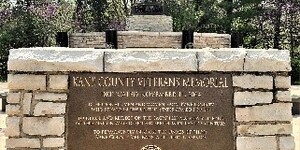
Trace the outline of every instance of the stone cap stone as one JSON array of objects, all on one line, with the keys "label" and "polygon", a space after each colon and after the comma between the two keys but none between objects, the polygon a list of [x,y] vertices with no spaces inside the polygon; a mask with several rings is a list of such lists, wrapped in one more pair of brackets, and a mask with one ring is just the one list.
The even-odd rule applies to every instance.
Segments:
[{"label": "stone cap stone", "polygon": [[64,48],[54,47],[40,48],[28,48],[14,49],[10,50],[8,66],[9,71],[31,72],[58,71],[96,72],[128,72],[151,71],[226,71],[261,72],[270,72],[279,71],[286,72],[291,71],[290,58],[290,54],[288,50],[249,50],[240,48],[234,49],[227,48],[219,49],[213,49],[209,48],[201,49],[146,49],[120,49],[116,50],[108,49],[78,48]]},{"label": "stone cap stone", "polygon": [[[135,31],[119,31],[117,32],[119,36],[133,36],[137,35],[154,36],[182,36],[182,32],[153,32]],[[230,39],[231,37],[231,35],[227,34],[208,33],[201,33],[195,32],[194,35],[196,37],[213,37],[226,38]],[[70,36],[80,36],[82,37],[105,36],[105,32],[89,32],[87,33],[71,33]]]},{"label": "stone cap stone", "polygon": [[35,48],[28,48],[14,49],[10,50],[8,65],[8,70],[13,71],[97,71],[102,72],[104,67],[101,67],[103,62],[103,51],[98,51],[94,49],[88,48],[74,48],[48,47],[37,47]]},{"label": "stone cap stone", "polygon": [[71,33],[70,36],[77,36],[86,37],[90,37],[93,36],[91,37],[96,36],[105,36],[105,32],[89,32],[87,33]]}]

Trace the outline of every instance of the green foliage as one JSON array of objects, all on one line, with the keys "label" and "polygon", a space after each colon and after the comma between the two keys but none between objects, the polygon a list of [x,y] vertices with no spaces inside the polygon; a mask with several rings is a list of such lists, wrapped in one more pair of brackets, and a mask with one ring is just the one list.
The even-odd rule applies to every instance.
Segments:
[{"label": "green foliage", "polygon": [[104,31],[107,29],[111,29],[124,30],[125,28],[126,17],[129,15],[129,0],[115,0],[111,1],[103,0],[96,1],[92,0],[77,0],[76,3],[76,13],[74,17],[76,20],[76,31],[79,32],[93,32],[98,31],[96,32]]},{"label": "green foliage", "polygon": [[291,52],[292,56],[291,62],[292,68],[292,82],[295,84],[300,84],[300,45],[299,47]]},{"label": "green foliage", "polygon": [[0,65],[2,78],[5,78],[6,73],[7,75],[6,69],[6,65],[8,54],[8,50],[10,49],[24,47],[45,46],[47,46],[47,37],[49,30],[40,27],[46,25],[44,24],[46,23],[27,12],[23,12],[22,11],[23,15],[18,17],[10,22],[6,24],[1,28],[0,35],[0,42],[1,40],[0,47],[0,62],[2,62]]},{"label": "green foliage", "polygon": [[[55,36],[56,32],[61,31],[66,31],[71,30],[72,24],[71,14],[68,13],[74,11],[67,8],[73,8],[67,6],[73,6],[68,4],[65,2],[61,2],[60,6],[58,7],[51,5],[46,6],[48,7],[30,7],[30,8],[20,5],[10,8],[12,13],[8,20],[1,26],[0,31],[0,72],[1,76],[0,80],[6,79],[7,69],[7,63],[9,51],[11,49],[26,47],[38,47],[53,46],[55,43]],[[49,14],[44,11],[51,9],[55,10],[53,13]]]},{"label": "green foliage", "polygon": [[99,31],[97,32],[104,31],[107,27],[108,22],[107,15],[105,13],[107,9],[108,5],[107,0],[92,0],[90,1],[92,16],[94,20],[94,27],[95,31]]},{"label": "green foliage", "polygon": [[73,27],[74,25],[74,21],[73,16],[75,12],[75,4],[73,4],[73,3],[61,0],[55,13],[54,17],[51,18],[51,21],[47,22],[53,25],[55,30],[58,32],[68,32],[66,31],[72,32],[74,31]]},{"label": "green foliage", "polygon": [[172,16],[173,20],[173,30],[176,31],[188,30],[189,29],[195,30],[197,27],[199,18],[201,14],[201,12],[196,10],[194,3],[191,3],[187,0],[171,0],[169,1],[165,1],[166,12],[168,16],[169,15]]},{"label": "green foliage", "polygon": [[125,28],[126,17],[129,15],[128,0],[113,0],[115,1],[110,1],[108,4],[107,11],[106,9],[106,14],[108,21],[108,28],[111,29],[124,30]]}]

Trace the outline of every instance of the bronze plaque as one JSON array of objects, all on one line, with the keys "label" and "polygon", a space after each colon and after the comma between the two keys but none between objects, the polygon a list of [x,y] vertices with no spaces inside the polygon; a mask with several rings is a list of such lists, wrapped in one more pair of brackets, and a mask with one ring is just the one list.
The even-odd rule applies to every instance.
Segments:
[{"label": "bronze plaque", "polygon": [[67,113],[67,146],[68,150],[234,150],[233,124],[234,120],[232,76],[230,74],[216,73],[207,74],[187,73],[72,73],[70,77],[69,95]]}]

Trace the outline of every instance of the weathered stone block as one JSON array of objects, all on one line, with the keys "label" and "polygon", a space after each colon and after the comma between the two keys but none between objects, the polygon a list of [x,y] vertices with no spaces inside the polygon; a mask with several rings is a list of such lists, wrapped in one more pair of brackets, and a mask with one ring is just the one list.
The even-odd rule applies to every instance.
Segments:
[{"label": "weathered stone block", "polygon": [[74,36],[75,37],[85,38],[88,37],[104,37],[105,36],[105,32],[89,32],[87,33],[74,33],[70,34],[70,37]]},{"label": "weathered stone block", "polygon": [[290,52],[287,50],[249,50],[248,49],[247,54],[245,61],[244,70],[247,71],[258,71],[262,72],[277,71],[291,71],[290,58]]},{"label": "weathered stone block", "polygon": [[45,138],[47,139],[43,139],[43,146],[48,148],[63,147],[65,143],[65,139],[63,138]]},{"label": "weathered stone block", "polygon": [[237,76],[233,76],[233,86],[238,87],[240,87],[246,89],[273,89],[273,77],[271,76],[262,75],[264,76],[258,76],[247,74],[245,75]]},{"label": "weathered stone block", "polygon": [[[99,72],[103,72],[103,51],[94,49],[90,49],[86,48],[82,49],[58,48],[48,47],[50,48],[28,48],[16,49],[10,50],[9,60],[8,65],[8,70],[29,71],[82,71]],[[34,85],[36,83],[41,83],[39,82],[31,82],[27,80],[23,80],[19,86],[21,86],[25,81],[30,83]],[[15,84],[19,84],[17,81],[22,81],[20,78],[19,80],[13,80]]]},{"label": "weathered stone block", "polygon": [[54,93],[42,92],[38,92],[34,94],[34,99],[38,100],[49,101],[66,101],[67,99],[67,94],[61,93]]},{"label": "weathered stone block", "polygon": [[[19,74],[9,74],[8,77],[8,89],[13,90],[18,90],[16,89],[22,90],[20,89],[27,90],[46,90],[46,76],[44,75],[37,75]],[[24,67],[29,65],[24,62],[22,65]]]},{"label": "weathered stone block", "polygon": [[290,124],[275,124],[277,125],[272,124],[269,124],[265,125],[238,125],[237,128],[237,133],[240,135],[287,135],[292,133],[292,125]]},{"label": "weathered stone block", "polygon": [[295,148],[295,146],[294,137],[290,136],[286,137],[279,137],[279,149],[282,150],[294,150]]},{"label": "weathered stone block", "polygon": [[239,122],[260,121],[292,121],[292,116],[291,112],[292,104],[290,103],[276,103],[274,104],[267,105],[261,106],[257,106],[242,108],[237,108],[236,111],[236,120]]},{"label": "weathered stone block", "polygon": [[291,86],[291,77],[289,76],[290,77],[280,76],[276,76],[275,79],[275,84],[276,88],[282,88],[289,89]]},{"label": "weathered stone block", "polygon": [[66,103],[60,103],[44,102],[40,102],[38,103],[37,103],[34,109],[34,116],[41,116],[51,114],[65,114],[66,112]]},{"label": "weathered stone block", "polygon": [[6,114],[9,115],[20,115],[21,111],[21,106],[19,105],[6,105]]},{"label": "weathered stone block", "polygon": [[49,87],[50,89],[59,90],[64,90],[68,89],[68,75],[50,75],[49,80]]},{"label": "weathered stone block", "polygon": [[31,114],[31,109],[32,97],[32,93],[25,93],[23,99],[23,114]]},{"label": "weathered stone block", "polygon": [[6,126],[7,128],[5,130],[5,135],[8,137],[15,137],[20,136],[20,117],[7,117],[6,120]]},{"label": "weathered stone block", "polygon": [[195,35],[199,35],[199,34],[202,36],[200,37],[211,38],[223,38],[229,40],[231,39],[231,35],[227,34],[222,34],[212,33],[195,33]]},{"label": "weathered stone block", "polygon": [[65,131],[65,125],[64,118],[62,117],[55,117],[51,118],[43,117],[24,117],[23,119],[23,123],[22,128],[24,133],[30,135],[36,135],[45,136],[50,135],[61,136]]},{"label": "weathered stone block", "polygon": [[267,104],[272,103],[273,97],[273,93],[271,92],[238,92],[234,93],[234,105],[250,105],[263,104]]},{"label": "weathered stone block", "polygon": [[225,49],[221,49],[219,50],[204,50],[200,52],[198,52],[199,66],[199,70],[202,71],[243,71],[243,68],[244,58],[246,54],[246,51],[242,49],[236,50]]},{"label": "weathered stone block", "polygon": [[106,53],[105,60],[106,64],[105,67],[105,71],[110,72],[125,72],[146,71],[197,71],[197,65],[196,52],[182,51],[175,51],[177,52],[171,51],[162,50],[142,51],[131,51],[125,50],[127,51],[110,52]]},{"label": "weathered stone block", "polygon": [[11,138],[6,140],[6,148],[41,148],[40,141],[39,139],[22,138],[21,138]]},{"label": "weathered stone block", "polygon": [[[178,40],[179,41],[183,40],[182,39],[182,32],[159,32],[159,36],[164,37],[173,37],[173,38]],[[194,36],[197,36],[195,33]],[[129,32],[127,31],[126,31],[124,32]]]},{"label": "weathered stone block", "polygon": [[122,40],[122,45],[126,48],[168,48],[181,47],[181,36],[177,37],[178,36],[161,36],[159,32],[136,32],[132,35],[126,36],[127,37]]},{"label": "weathered stone block", "polygon": [[173,31],[173,23],[172,18],[171,16],[159,15],[134,15],[129,17],[128,17],[126,21],[126,30],[133,31],[144,31],[161,32],[169,32]]},{"label": "weathered stone block", "polygon": [[7,102],[12,104],[16,104],[20,103],[21,95],[21,93],[8,93],[7,98]]},{"label": "weathered stone block", "polygon": [[[1,133],[1,129],[2,129],[6,128],[6,121],[7,115],[5,114],[0,114],[0,139],[2,134]],[[2,133],[3,133],[3,132],[2,131]]]},{"label": "weathered stone block", "polygon": [[237,150],[277,150],[277,146],[276,137],[274,136],[275,137],[271,136],[273,137],[237,137]]},{"label": "weathered stone block", "polygon": [[[6,143],[6,139],[8,138],[6,138],[2,136],[1,138],[0,136],[0,142],[2,143]],[[5,150],[7,149],[5,147],[7,146],[4,144],[0,144],[0,149]]]},{"label": "weathered stone block", "polygon": [[292,101],[291,92],[289,91],[277,91],[276,94],[276,98],[278,101],[285,102],[291,102]]}]

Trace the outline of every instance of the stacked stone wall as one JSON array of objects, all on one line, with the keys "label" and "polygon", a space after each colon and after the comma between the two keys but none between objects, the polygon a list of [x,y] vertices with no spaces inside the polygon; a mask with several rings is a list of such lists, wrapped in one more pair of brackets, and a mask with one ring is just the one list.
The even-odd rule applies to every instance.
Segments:
[{"label": "stacked stone wall", "polygon": [[[182,40],[182,32],[149,32],[127,31],[118,31],[118,48],[122,49],[129,48],[167,48],[180,49]],[[100,32],[98,33],[75,33],[70,35],[70,41],[69,45],[73,48],[99,48],[101,49],[106,48],[105,39],[105,32]],[[198,49],[209,47],[214,48],[231,48],[231,36],[226,34],[204,33],[194,33],[194,47]]]},{"label": "stacked stone wall", "polygon": [[11,50],[8,65],[10,72],[8,79],[8,87],[10,91],[8,98],[7,115],[8,113],[6,134],[8,137],[6,148],[11,149],[67,149],[66,106],[68,102],[68,73],[73,72],[167,72],[171,74],[173,72],[190,72],[199,73],[218,72],[231,74],[234,90],[232,104],[235,110],[234,115],[234,137],[235,141],[226,141],[229,142],[235,142],[235,150],[294,150],[294,143],[292,135],[292,116],[291,111],[290,80],[289,71],[291,70],[290,63],[289,51],[267,50],[225,49],[199,49],[187,50],[143,49],[110,50],[88,49],[52,48],[31,48],[29,49],[21,49]]}]

